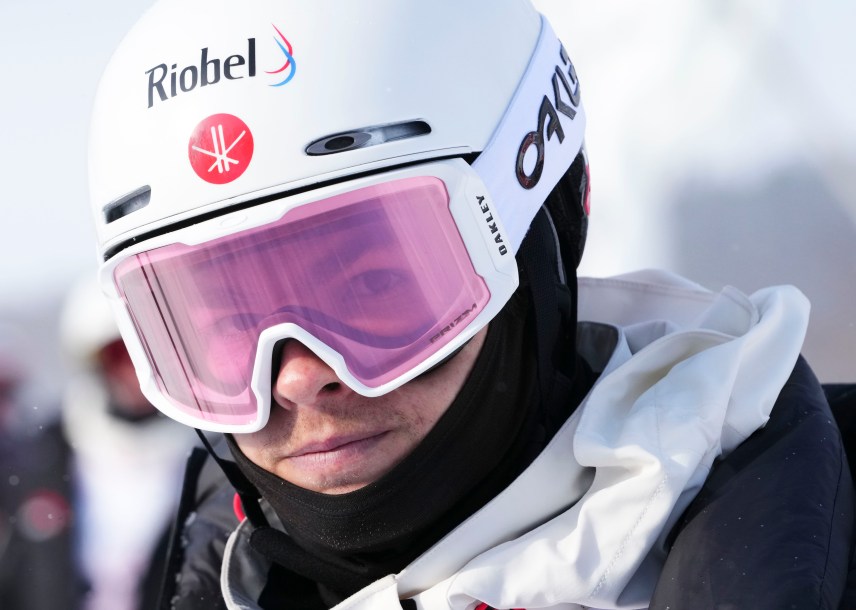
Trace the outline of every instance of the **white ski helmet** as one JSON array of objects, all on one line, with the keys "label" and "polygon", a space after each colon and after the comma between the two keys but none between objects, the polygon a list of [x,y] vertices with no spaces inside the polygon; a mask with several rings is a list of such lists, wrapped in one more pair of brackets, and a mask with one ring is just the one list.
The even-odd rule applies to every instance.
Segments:
[{"label": "white ski helmet", "polygon": [[63,303],[59,323],[59,338],[63,353],[75,368],[92,368],[96,363],[97,355],[102,349],[120,338],[120,333],[108,301],[95,278],[91,274],[86,274],[77,280],[70,289]]},{"label": "white ski helmet", "polygon": [[[278,218],[290,207],[276,207],[281,198],[297,197],[297,205],[341,181],[365,180],[370,189],[385,173],[398,171],[402,179],[415,176],[424,163],[438,179],[470,171],[471,212],[453,212],[460,233],[478,233],[486,245],[480,255],[467,245],[478,275],[491,265],[499,276],[513,276],[513,285],[487,284],[494,303],[462,323],[468,312],[442,320],[430,332],[430,343],[450,344],[413,367],[398,369],[394,379],[372,385],[358,375],[349,385],[368,396],[387,392],[439,361],[494,317],[517,284],[513,259],[536,212],[583,149],[584,117],[575,68],[549,25],[527,0],[379,0],[247,1],[160,0],[142,17],[115,53],[102,78],[93,113],[90,148],[90,188],[104,288],[115,301],[119,323],[149,399],[178,420],[200,426],[185,404],[172,413],[177,400],[160,376],[168,365],[156,363],[139,315],[129,310],[129,296],[115,286],[118,260],[177,240],[191,247]],[[256,401],[265,401],[270,376],[263,363],[274,341],[289,335],[321,350],[312,336],[280,326],[258,338],[252,383]],[[348,360],[334,348],[323,358],[340,374],[347,374]],[[269,204],[277,208],[261,221],[236,212]],[[450,329],[468,326],[453,342]],[[258,429],[261,420],[254,420],[241,430]],[[231,429],[217,423],[206,426],[210,429]]]}]

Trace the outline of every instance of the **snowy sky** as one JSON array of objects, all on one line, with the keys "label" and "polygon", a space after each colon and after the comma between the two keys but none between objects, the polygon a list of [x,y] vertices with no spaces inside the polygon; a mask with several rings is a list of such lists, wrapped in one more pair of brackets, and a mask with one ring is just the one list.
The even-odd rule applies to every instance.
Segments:
[{"label": "snowy sky", "polygon": [[[712,287],[731,282],[748,291],[767,283],[793,282],[805,290],[816,305],[812,349],[830,377],[856,378],[856,323],[853,312],[856,259],[856,118],[851,107],[856,91],[852,67],[856,46],[846,26],[856,22],[856,5],[839,1],[756,0],[751,3],[717,0],[689,3],[678,0],[632,3],[613,0],[536,0],[536,5],[550,17],[577,66],[589,119],[588,146],[592,162],[595,212],[583,271],[598,275],[651,266],[670,267]],[[4,190],[0,231],[0,304],[22,305],[57,296],[82,273],[95,271],[94,234],[88,212],[85,164],[89,113],[97,81],[110,53],[151,0],[83,0],[79,2],[4,0],[0,3],[0,62],[3,78],[0,112],[6,123],[0,157]]]},{"label": "snowy sky", "polygon": [[26,302],[52,290],[52,286],[64,285],[95,264],[94,235],[88,211],[85,165],[86,136],[96,83],[114,48],[139,15],[151,4],[151,0],[84,0],[79,2],[4,0],[0,4],[0,63],[3,75],[0,115],[5,118],[4,138],[6,145],[0,148],[0,160],[4,189],[2,204],[4,222],[0,223],[0,301]]}]

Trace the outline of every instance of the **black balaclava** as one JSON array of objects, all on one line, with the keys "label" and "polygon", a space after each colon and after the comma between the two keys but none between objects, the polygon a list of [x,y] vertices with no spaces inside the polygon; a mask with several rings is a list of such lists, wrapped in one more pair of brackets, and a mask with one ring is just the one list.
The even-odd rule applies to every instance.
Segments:
[{"label": "black balaclava", "polygon": [[523,243],[520,259],[521,285],[501,312],[490,324],[485,342],[461,391],[433,428],[412,453],[379,480],[359,490],[336,496],[304,490],[255,465],[241,453],[231,435],[226,439],[240,471],[270,505],[284,526],[285,532],[266,526],[256,527],[250,538],[251,546],[274,563],[260,603],[286,600],[295,608],[329,608],[384,575],[396,573],[508,486],[536,457],[582,399],[595,379],[575,350],[575,281],[565,282],[556,299],[570,301],[560,306],[565,314],[535,316],[535,312],[556,306],[551,292],[546,306],[537,297],[555,289],[553,275],[542,271],[556,263],[557,253],[544,243],[553,242],[554,228],[542,211]]}]

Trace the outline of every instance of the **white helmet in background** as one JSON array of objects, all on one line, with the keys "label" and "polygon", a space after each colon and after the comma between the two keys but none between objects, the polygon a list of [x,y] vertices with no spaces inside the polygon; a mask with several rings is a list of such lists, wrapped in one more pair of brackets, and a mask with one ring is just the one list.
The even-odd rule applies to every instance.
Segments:
[{"label": "white helmet in background", "polygon": [[96,364],[97,355],[102,349],[120,338],[119,330],[111,306],[100,287],[96,277],[88,273],[74,283],[65,298],[60,315],[59,332],[60,345],[65,356],[77,366],[90,367]]},{"label": "white helmet in background", "polygon": [[[270,404],[271,355],[277,341],[296,338],[318,354],[354,390],[370,397],[388,392],[447,358],[497,314],[518,285],[514,258],[536,212],[583,149],[584,118],[574,66],[546,20],[525,0],[398,0],[203,2],[199,0],[163,0],[151,8],[124,40],[105,71],[96,100],[91,131],[90,188],[102,266],[102,286],[114,302],[120,326],[148,398],[172,418],[205,429],[248,433],[265,425]],[[342,262],[363,265],[358,273]],[[393,261],[380,270],[377,260]]]}]

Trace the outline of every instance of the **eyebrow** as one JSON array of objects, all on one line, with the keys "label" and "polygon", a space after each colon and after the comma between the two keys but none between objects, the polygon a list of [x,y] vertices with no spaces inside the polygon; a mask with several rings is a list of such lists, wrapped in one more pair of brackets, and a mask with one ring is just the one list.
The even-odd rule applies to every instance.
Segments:
[{"label": "eyebrow", "polygon": [[[257,255],[261,257],[297,251],[304,260],[311,253],[321,253],[311,261],[301,265],[303,273],[321,276],[334,273],[357,261],[373,249],[393,247],[398,243],[388,226],[384,212],[375,208],[370,208],[359,212],[333,216],[329,221],[318,223],[317,216],[313,225],[299,220],[290,226],[266,228],[259,232],[238,236],[227,245],[212,248],[208,255],[189,264],[191,275],[215,273],[222,276],[229,266],[239,264],[242,258]],[[233,289],[234,285],[230,282],[226,285],[220,283],[219,287],[229,298],[246,300],[246,295]],[[323,248],[301,247],[301,244],[316,243],[327,238]],[[370,237],[360,238],[360,230],[370,232]]]},{"label": "eyebrow", "polygon": [[319,257],[308,266],[308,271],[313,274],[320,275],[344,269],[360,260],[368,253],[373,250],[390,245],[390,241],[381,242],[377,240],[349,240],[345,239],[342,245],[327,251],[327,255]]}]

